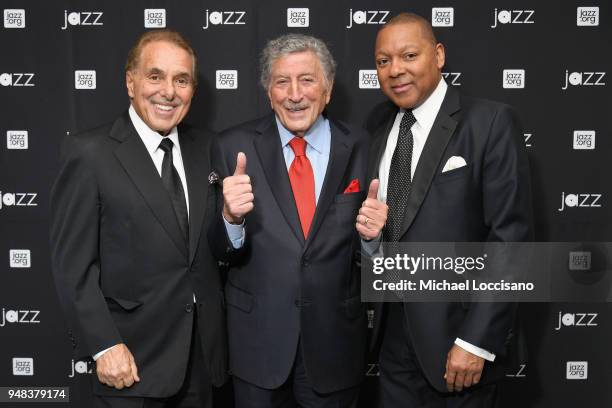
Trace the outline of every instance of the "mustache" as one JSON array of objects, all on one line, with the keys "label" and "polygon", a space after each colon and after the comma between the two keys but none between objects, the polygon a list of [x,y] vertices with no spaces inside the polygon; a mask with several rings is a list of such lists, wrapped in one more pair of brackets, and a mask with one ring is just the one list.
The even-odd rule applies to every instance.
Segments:
[{"label": "mustache", "polygon": [[285,101],[287,102],[283,103],[284,108],[295,111],[300,110],[306,109],[308,106],[307,104],[303,103],[296,103],[289,101]]}]

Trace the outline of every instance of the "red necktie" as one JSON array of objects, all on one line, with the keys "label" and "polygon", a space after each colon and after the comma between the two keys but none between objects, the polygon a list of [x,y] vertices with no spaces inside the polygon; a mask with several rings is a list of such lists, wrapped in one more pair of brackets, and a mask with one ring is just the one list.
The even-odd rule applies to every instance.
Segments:
[{"label": "red necktie", "polygon": [[305,239],[308,235],[316,207],[314,175],[310,161],[305,154],[306,142],[302,137],[294,137],[289,143],[295,155],[295,157],[289,168],[289,177],[296,204]]}]

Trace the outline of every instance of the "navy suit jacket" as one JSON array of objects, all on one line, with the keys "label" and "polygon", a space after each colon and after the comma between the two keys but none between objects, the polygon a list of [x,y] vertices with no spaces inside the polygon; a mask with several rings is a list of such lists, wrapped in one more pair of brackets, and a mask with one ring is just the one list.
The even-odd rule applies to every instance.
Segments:
[{"label": "navy suit jacket", "polygon": [[[304,361],[309,378],[316,391],[326,393],[358,385],[364,376],[365,366],[367,320],[366,309],[360,298],[360,275],[358,267],[359,240],[355,228],[355,218],[367,191],[366,179],[368,138],[364,131],[330,120],[331,136],[330,158],[309,236],[305,240],[300,224],[274,115],[240,125],[221,134],[218,141],[218,149],[214,155],[214,166],[223,178],[234,173],[237,152],[245,152],[247,159],[247,173],[251,179],[254,195],[254,210],[246,216],[246,234],[244,246],[236,252],[228,240],[221,213],[216,228],[211,230],[210,241],[214,251],[220,259],[231,263],[225,288],[228,321],[230,366],[234,375],[260,387],[272,389],[282,385],[290,374],[298,347],[298,340],[302,343]],[[342,194],[353,179],[359,179],[361,192]]]}]

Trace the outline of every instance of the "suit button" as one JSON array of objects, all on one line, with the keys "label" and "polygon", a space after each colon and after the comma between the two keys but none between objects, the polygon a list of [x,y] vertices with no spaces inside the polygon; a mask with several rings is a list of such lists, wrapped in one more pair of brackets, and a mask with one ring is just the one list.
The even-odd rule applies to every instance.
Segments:
[{"label": "suit button", "polygon": [[185,309],[185,310],[187,313],[191,313],[193,310],[193,304],[186,304]]},{"label": "suit button", "polygon": [[303,258],[305,259],[302,259],[302,266],[306,268],[310,266],[310,264],[307,258]]},{"label": "suit button", "polygon": [[295,305],[298,309],[300,306],[300,301],[296,299],[294,302]]}]

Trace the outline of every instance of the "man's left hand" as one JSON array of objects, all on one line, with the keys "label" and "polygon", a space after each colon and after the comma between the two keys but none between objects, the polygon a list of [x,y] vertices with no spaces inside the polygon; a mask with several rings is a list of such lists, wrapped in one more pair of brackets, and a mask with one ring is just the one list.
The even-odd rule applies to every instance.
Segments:
[{"label": "man's left hand", "polygon": [[480,381],[484,364],[484,359],[465,350],[458,345],[454,344],[448,354],[446,365],[446,371],[444,375],[449,392],[459,392],[476,384]]},{"label": "man's left hand", "polygon": [[373,179],[370,184],[368,194],[366,199],[363,203],[356,220],[356,228],[361,238],[365,240],[371,240],[377,238],[380,234],[386,223],[387,219],[388,208],[387,204],[378,200],[377,196],[379,185],[379,179]]}]

